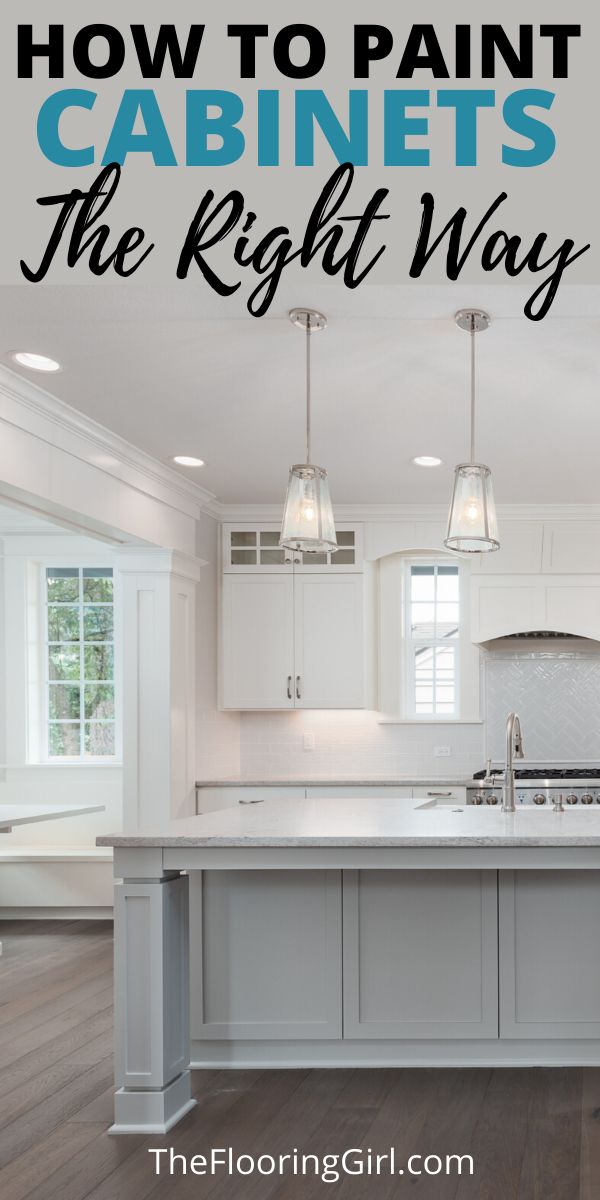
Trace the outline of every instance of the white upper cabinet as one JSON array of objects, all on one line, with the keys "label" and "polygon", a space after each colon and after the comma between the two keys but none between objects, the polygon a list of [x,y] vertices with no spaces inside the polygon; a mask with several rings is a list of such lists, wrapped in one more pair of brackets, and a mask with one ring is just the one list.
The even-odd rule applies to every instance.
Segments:
[{"label": "white upper cabinet", "polygon": [[294,601],[292,576],[248,575],[233,574],[223,576],[221,648],[221,706],[229,710],[294,708]]},{"label": "white upper cabinet", "polygon": [[280,526],[274,523],[258,524],[240,522],[224,524],[222,528],[222,560],[224,573],[248,573],[252,572],[288,574],[295,568],[298,573],[329,572],[361,572],[363,568],[363,537],[362,526],[343,524],[336,526],[339,550],[331,554],[303,554],[279,548]]},{"label": "white upper cabinet", "polygon": [[363,574],[329,573],[326,567],[319,572],[298,572],[293,568],[290,574],[257,571],[224,573],[222,583],[220,702],[223,709],[252,710],[303,708],[364,708],[364,664],[365,652]]},{"label": "white upper cabinet", "polygon": [[328,576],[324,573],[295,577],[294,601],[295,613],[295,700],[296,708],[360,708],[364,706],[364,674],[363,581],[360,575],[344,575]]}]

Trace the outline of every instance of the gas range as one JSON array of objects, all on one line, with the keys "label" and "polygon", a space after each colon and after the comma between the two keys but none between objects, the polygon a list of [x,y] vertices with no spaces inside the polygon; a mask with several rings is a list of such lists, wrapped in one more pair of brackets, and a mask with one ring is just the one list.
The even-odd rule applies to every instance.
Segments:
[{"label": "gas range", "polygon": [[[515,805],[521,807],[551,805],[553,800],[562,795],[564,805],[600,805],[600,768],[584,767],[540,767],[515,770]],[[501,805],[502,801],[502,768],[496,768],[491,771],[487,780],[485,770],[475,773],[472,783],[467,787],[467,804]]]}]

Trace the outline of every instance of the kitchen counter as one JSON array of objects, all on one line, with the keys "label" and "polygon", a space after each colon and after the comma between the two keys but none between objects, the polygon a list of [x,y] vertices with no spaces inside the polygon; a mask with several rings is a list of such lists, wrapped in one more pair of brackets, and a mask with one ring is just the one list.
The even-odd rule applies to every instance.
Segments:
[{"label": "kitchen counter", "polygon": [[513,814],[505,814],[498,808],[456,805],[452,808],[424,806],[422,801],[414,801],[410,808],[400,807],[396,801],[384,799],[370,800],[368,806],[356,799],[334,799],[324,805],[321,801],[274,799],[255,807],[237,807],[170,822],[160,829],[150,829],[99,837],[96,844],[121,848],[295,848],[383,848],[600,847],[600,809],[570,809],[561,814],[545,809],[522,809]]},{"label": "kitchen counter", "polygon": [[466,787],[472,783],[472,778],[441,776],[386,776],[306,777],[296,777],[271,779],[228,778],[217,780],[206,780],[196,781],[196,788],[247,787],[257,787],[272,788],[293,786],[298,787],[354,787],[358,786],[373,787],[416,787],[439,786]]}]

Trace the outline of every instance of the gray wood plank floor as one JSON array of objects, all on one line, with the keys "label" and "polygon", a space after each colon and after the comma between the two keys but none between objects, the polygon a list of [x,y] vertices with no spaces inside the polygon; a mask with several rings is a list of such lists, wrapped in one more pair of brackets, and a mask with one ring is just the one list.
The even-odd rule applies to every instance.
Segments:
[{"label": "gray wood plank floor", "polygon": [[[600,1069],[442,1070],[361,1070],[203,1071],[193,1077],[200,1106],[166,1138],[110,1138],[106,1132],[112,1116],[112,926],[107,922],[22,922],[1,923],[4,956],[0,960],[0,1195],[3,1200],[172,1200],[186,1196],[215,1200],[311,1200],[334,1194],[337,1200],[395,1200],[407,1195],[421,1200],[596,1200],[600,1195]],[[188,1156],[232,1144],[236,1153],[282,1155],[295,1147],[318,1156],[361,1146],[382,1154],[395,1145],[399,1164],[413,1154],[471,1154],[475,1162],[475,1176],[349,1177],[332,1186],[317,1178],[156,1176],[147,1147],[170,1146]]]}]

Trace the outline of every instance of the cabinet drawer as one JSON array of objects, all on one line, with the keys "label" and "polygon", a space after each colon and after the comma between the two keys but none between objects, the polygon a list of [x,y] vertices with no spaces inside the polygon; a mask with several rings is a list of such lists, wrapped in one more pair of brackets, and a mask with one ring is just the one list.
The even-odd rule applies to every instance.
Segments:
[{"label": "cabinet drawer", "polygon": [[466,804],[466,788],[453,786],[449,788],[442,783],[424,787],[414,788],[412,794],[414,799],[432,800],[436,799],[443,803],[445,800],[449,803],[455,802],[461,804]]},{"label": "cabinet drawer", "polygon": [[366,785],[354,785],[330,785],[307,788],[307,799],[335,799],[340,798],[357,799],[361,798],[368,799],[398,799],[411,800],[413,790],[409,787]]},{"label": "cabinet drawer", "polygon": [[200,787],[196,789],[196,810],[198,814],[234,807],[238,805],[261,803],[268,800],[287,799],[305,799],[305,787],[229,787]]}]

